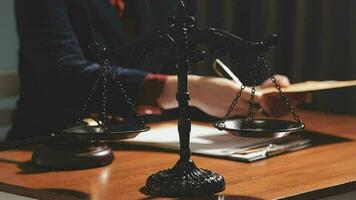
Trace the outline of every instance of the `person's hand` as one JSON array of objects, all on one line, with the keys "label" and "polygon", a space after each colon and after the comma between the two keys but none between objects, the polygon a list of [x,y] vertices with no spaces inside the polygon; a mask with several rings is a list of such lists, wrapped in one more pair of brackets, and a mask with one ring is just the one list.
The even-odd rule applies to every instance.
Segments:
[{"label": "person's hand", "polygon": [[[191,82],[190,88],[191,92],[191,104],[196,107],[200,109],[206,113],[213,116],[221,118],[225,116],[232,102],[236,96],[241,87],[242,86],[237,85],[232,81],[224,78],[208,77],[195,77]],[[230,116],[240,116],[244,115],[248,113],[249,106],[249,102],[251,94],[250,90],[247,88],[242,92],[238,102],[235,107],[232,111]]]},{"label": "person's hand", "polygon": [[[225,116],[233,100],[236,96],[241,86],[236,85],[233,81],[224,78],[206,77],[190,75],[189,78],[189,89],[191,96],[190,104],[195,107],[210,115],[221,118]],[[279,116],[288,112],[288,109],[277,93],[273,94],[263,95],[259,94],[258,88],[270,87],[274,86],[271,80],[266,80],[262,85],[258,86],[255,96],[255,102],[260,104],[261,108],[268,114],[272,116]],[[157,101],[159,106],[165,109],[170,109],[178,106],[177,102],[175,98],[177,87],[177,76],[169,76],[165,84],[161,95]],[[245,87],[237,104],[231,113],[230,117],[237,116],[244,116],[248,113],[251,94],[251,87]],[[277,82],[282,88],[290,85],[289,80],[287,77],[280,75],[275,75]],[[293,104],[296,102],[300,101],[300,97],[291,95],[293,96],[288,96]],[[297,98],[291,98],[292,97],[299,97]]]},{"label": "person's hand", "polygon": [[[271,116],[277,117],[285,114],[289,112],[289,110],[285,103],[281,98],[278,93],[273,93],[261,95],[257,91],[256,100],[264,111],[266,113]],[[304,93],[290,93],[286,95],[291,105],[295,107],[301,102],[304,102],[306,99],[306,94]],[[281,75],[274,75],[276,79],[276,81],[280,86],[281,88],[289,86],[290,84],[288,77]],[[270,80],[272,79],[268,79],[262,83],[258,88],[264,88],[275,87],[274,83]]]},{"label": "person's hand", "polygon": [[[189,90],[191,95],[191,99],[190,104],[193,106],[198,108],[209,115],[222,118],[226,114],[228,109],[236,95],[240,89],[235,83],[225,78],[207,77],[189,75]],[[166,81],[162,93],[158,100],[158,105],[164,109],[169,109],[177,107],[177,102],[175,98],[177,87],[177,80],[176,76],[170,76]],[[243,92],[237,104],[231,114],[231,116],[241,115],[240,116],[247,114],[249,107],[250,91],[247,87]]]}]

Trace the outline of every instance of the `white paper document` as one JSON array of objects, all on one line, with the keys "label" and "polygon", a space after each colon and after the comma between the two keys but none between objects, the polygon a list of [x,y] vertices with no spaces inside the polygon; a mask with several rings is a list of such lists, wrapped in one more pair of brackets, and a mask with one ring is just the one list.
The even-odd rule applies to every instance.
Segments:
[{"label": "white paper document", "polygon": [[[249,161],[253,161],[252,157],[256,157],[256,155],[251,154],[241,155],[236,153],[252,146],[258,146],[264,144],[272,144],[278,141],[286,141],[288,137],[277,139],[261,139],[247,138],[232,136],[226,132],[218,130],[211,125],[193,123],[192,126],[190,141],[190,147],[193,154],[200,154],[209,156],[220,157],[236,160]],[[176,122],[166,122],[153,127],[150,131],[142,133],[135,138],[123,141],[130,143],[156,147],[172,150],[179,150],[179,137]]]},{"label": "white paper document", "polygon": [[14,194],[12,194],[5,192],[0,191],[0,199],[3,200],[37,200],[32,198],[16,195]]},{"label": "white paper document", "polygon": [[[298,83],[290,84],[292,85],[282,88],[283,92],[287,93],[291,93],[308,92],[326,90],[339,88],[352,87],[356,86],[356,80],[342,81],[328,80],[330,81],[309,81]],[[278,92],[275,88],[264,88],[258,91],[262,93],[262,94],[266,94]]]}]

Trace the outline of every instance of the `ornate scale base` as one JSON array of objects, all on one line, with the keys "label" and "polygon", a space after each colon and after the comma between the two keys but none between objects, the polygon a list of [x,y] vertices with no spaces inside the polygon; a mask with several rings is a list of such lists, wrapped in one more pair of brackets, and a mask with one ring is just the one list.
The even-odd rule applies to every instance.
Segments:
[{"label": "ornate scale base", "polygon": [[179,160],[176,164],[172,169],[164,170],[161,171],[148,177],[146,184],[146,192],[150,195],[173,197],[196,196],[207,195],[217,193],[223,191],[225,188],[225,183],[224,178],[220,175],[214,172],[208,170],[202,169],[197,168],[192,160],[186,161]]},{"label": "ornate scale base", "polygon": [[50,144],[46,144],[38,146],[35,149],[32,156],[32,163],[37,166],[43,168],[53,169],[68,170],[82,169],[93,168],[103,166],[110,164],[114,160],[114,156],[113,151],[110,147],[104,144],[96,142],[72,141],[66,141]]}]

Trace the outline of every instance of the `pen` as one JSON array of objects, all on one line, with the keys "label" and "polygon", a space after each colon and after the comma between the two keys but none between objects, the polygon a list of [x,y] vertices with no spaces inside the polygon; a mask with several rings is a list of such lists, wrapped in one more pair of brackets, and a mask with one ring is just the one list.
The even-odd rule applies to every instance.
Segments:
[{"label": "pen", "polygon": [[[238,86],[241,86],[242,84],[241,82],[236,76],[222,61],[218,59],[217,58],[213,64],[213,68],[216,73],[220,76],[222,77],[226,77],[227,76],[223,74],[223,73],[227,74]],[[224,72],[221,72],[218,68],[217,63],[220,66],[223,71]]]}]

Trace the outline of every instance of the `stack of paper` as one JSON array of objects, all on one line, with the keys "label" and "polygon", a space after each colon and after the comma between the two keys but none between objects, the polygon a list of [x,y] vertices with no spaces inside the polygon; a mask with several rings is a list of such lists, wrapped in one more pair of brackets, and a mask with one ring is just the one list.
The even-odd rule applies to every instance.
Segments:
[{"label": "stack of paper", "polygon": [[[213,126],[206,123],[193,123],[192,126],[190,146],[192,153],[235,160],[248,161],[252,161],[262,159],[268,157],[267,153],[263,148],[262,151],[241,154],[244,150],[259,147],[267,146],[270,144],[278,144],[284,142],[300,140],[294,136],[290,136],[278,139],[263,139],[245,138],[233,136],[224,131],[220,131],[213,127]],[[127,140],[125,142],[161,148],[171,150],[179,150],[179,138],[177,128],[176,121],[171,121],[151,126],[153,127],[150,131],[142,133],[133,139]],[[303,147],[306,147],[305,144],[311,142],[303,140]]]}]

